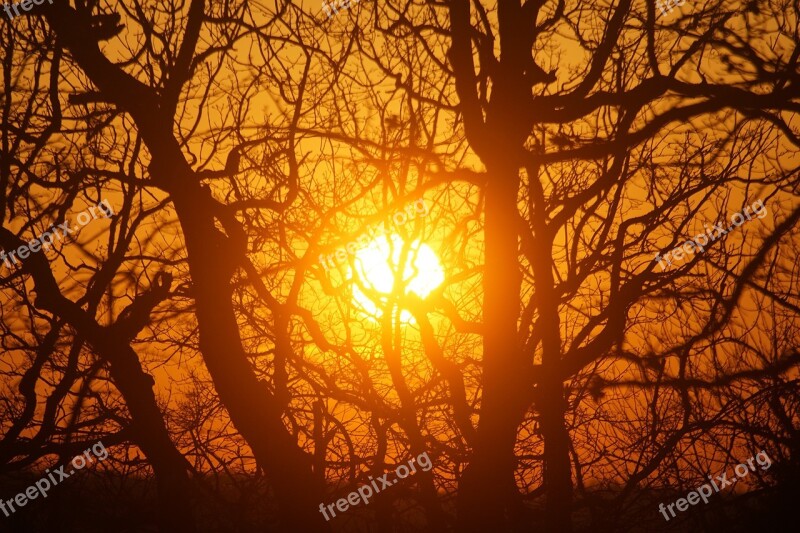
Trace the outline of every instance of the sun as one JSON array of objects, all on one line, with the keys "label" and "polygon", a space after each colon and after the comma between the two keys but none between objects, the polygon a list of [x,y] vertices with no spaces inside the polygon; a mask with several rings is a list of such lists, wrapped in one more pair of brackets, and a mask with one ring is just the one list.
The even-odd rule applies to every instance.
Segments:
[{"label": "sun", "polygon": [[[368,246],[356,252],[354,260],[354,272],[349,275],[356,278],[353,287],[353,297],[356,304],[369,316],[377,319],[381,316],[394,287],[396,276],[401,274],[400,284],[405,294],[413,293],[424,299],[444,281],[444,272],[438,257],[430,246],[417,240],[407,243],[397,233],[389,236],[378,236]],[[387,297],[380,296],[378,303],[360,289],[360,283],[374,296],[373,290]],[[412,322],[413,318],[410,312],[403,310],[400,316],[401,322]],[[405,266],[400,270],[401,256],[405,253]]]}]

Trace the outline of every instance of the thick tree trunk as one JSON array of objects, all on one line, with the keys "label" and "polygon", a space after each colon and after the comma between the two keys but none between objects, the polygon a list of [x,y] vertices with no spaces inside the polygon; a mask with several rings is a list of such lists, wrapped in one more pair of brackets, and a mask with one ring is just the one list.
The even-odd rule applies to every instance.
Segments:
[{"label": "thick tree trunk", "polygon": [[464,531],[510,531],[507,516],[511,514],[517,492],[514,480],[515,459],[514,452],[518,426],[529,403],[530,361],[525,360],[518,345],[517,324],[519,309],[521,276],[518,264],[518,245],[516,225],[517,213],[518,170],[510,165],[498,166],[495,171],[489,168],[492,179],[486,189],[486,226],[485,230],[486,266],[484,277],[484,320],[486,331],[484,340],[483,381],[479,423],[472,457],[459,486],[459,530]]},{"label": "thick tree trunk", "polygon": [[302,450],[284,425],[280,403],[268,389],[267,384],[257,379],[243,349],[232,303],[231,276],[243,251],[236,249],[236,237],[225,236],[215,228],[213,214],[215,210],[208,193],[198,186],[175,190],[173,195],[178,216],[185,237],[199,328],[200,349],[219,396],[237,429],[250,445],[258,463],[266,472],[280,506],[280,519],[284,530],[311,531],[327,531],[328,526],[318,508],[324,497],[324,487],[312,470],[312,458]]},{"label": "thick tree trunk", "polygon": [[460,531],[520,531],[527,530],[514,478],[517,429],[531,401],[532,357],[523,355],[518,339],[517,324],[521,307],[520,301],[521,277],[519,262],[517,229],[520,153],[533,124],[530,85],[532,72],[529,27],[525,27],[520,3],[515,1],[498,3],[498,16],[501,59],[486,66],[481,59],[481,72],[491,71],[492,83],[491,100],[488,106],[483,105],[477,91],[478,83],[473,45],[469,0],[454,0],[448,3],[452,32],[452,47],[448,55],[455,71],[455,82],[466,133],[471,145],[487,167],[488,182],[485,188],[485,259],[483,319],[485,327],[480,418],[470,462],[459,485],[458,507]]}]

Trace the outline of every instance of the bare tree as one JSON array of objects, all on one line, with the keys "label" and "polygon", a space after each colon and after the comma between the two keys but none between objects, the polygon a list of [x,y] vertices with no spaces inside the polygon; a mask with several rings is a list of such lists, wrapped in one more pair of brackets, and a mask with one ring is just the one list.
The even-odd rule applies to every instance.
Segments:
[{"label": "bare tree", "polygon": [[[51,328],[27,349],[29,370],[12,369],[8,376],[41,375],[40,362],[62,358],[57,330],[73,327],[75,354],[88,346],[99,355],[129,409],[132,428],[146,420],[158,441],[146,452],[160,482],[167,466],[178,480],[188,469],[174,448],[189,457],[204,490],[220,497],[223,478],[269,505],[251,461],[261,469],[279,507],[277,528],[317,531],[329,528],[318,508],[422,453],[431,453],[436,467],[379,494],[369,508],[349,513],[355,528],[390,528],[397,520],[432,530],[625,529],[632,521],[662,520],[644,501],[686,488],[754,447],[766,448],[785,465],[752,478],[761,489],[788,478],[796,464],[797,275],[797,139],[789,118],[798,108],[796,6],[756,0],[743,8],[719,1],[662,12],[650,3],[593,5],[557,0],[358,3],[330,18],[286,2],[130,2],[110,7],[94,1],[45,5],[30,18],[46,41],[16,33],[15,38],[56,66],[47,99],[62,149],[40,153],[46,140],[29,139],[30,122],[4,122],[4,139],[22,138],[34,148],[2,163],[8,210],[36,194],[8,183],[12,166],[64,193],[53,208],[28,206],[26,228],[2,231],[9,245],[101,188],[120,190],[125,207],[107,254],[89,279],[85,301],[56,285],[58,278],[41,256],[24,263],[41,300],[30,306]],[[397,259],[390,289],[377,290],[348,248],[343,260],[336,249],[361,239],[386,244]],[[408,291],[409,278],[434,275],[405,265],[422,242],[433,249],[445,275],[425,297]],[[15,457],[36,400],[24,376],[7,445]],[[149,362],[164,365],[160,407],[144,372]],[[427,215],[399,224],[394,214],[423,197]],[[759,199],[765,209],[737,228],[728,219]],[[100,379],[90,364],[63,383]],[[57,85],[68,91],[69,127],[65,125]],[[19,84],[6,68],[5,95]],[[18,299],[29,302],[25,285],[15,285]],[[382,221],[390,237],[372,234]],[[702,233],[705,243],[684,245]]]}]

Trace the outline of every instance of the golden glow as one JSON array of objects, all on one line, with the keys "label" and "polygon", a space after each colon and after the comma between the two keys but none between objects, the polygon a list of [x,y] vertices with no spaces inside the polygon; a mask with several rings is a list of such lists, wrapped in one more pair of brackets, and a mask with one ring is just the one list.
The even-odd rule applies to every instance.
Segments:
[{"label": "golden glow", "polygon": [[[396,274],[401,272],[400,266],[401,257],[405,252],[405,264],[402,270],[402,277],[399,281],[404,294],[413,293],[424,299],[444,281],[444,272],[438,257],[428,245],[416,240],[407,245],[397,233],[390,236],[380,236],[371,241],[367,247],[357,251],[354,260],[356,280],[353,286],[353,297],[357,306],[370,316],[379,318],[394,288]],[[368,292],[375,291],[382,295],[377,303],[361,289],[358,284],[364,285]],[[414,320],[410,312],[403,310],[400,317],[401,321],[408,322]]]}]

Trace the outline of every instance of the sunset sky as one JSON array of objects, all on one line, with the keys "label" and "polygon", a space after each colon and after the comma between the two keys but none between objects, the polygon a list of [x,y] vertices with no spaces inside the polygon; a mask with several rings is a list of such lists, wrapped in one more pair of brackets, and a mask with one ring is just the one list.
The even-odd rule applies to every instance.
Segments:
[{"label": "sunset sky", "polygon": [[800,261],[800,128],[799,6],[771,0],[664,2],[529,0],[360,0],[328,16],[319,1],[253,0],[24,0],[19,17],[0,16],[0,389],[0,532],[252,532],[441,532],[784,531],[800,491]]}]

